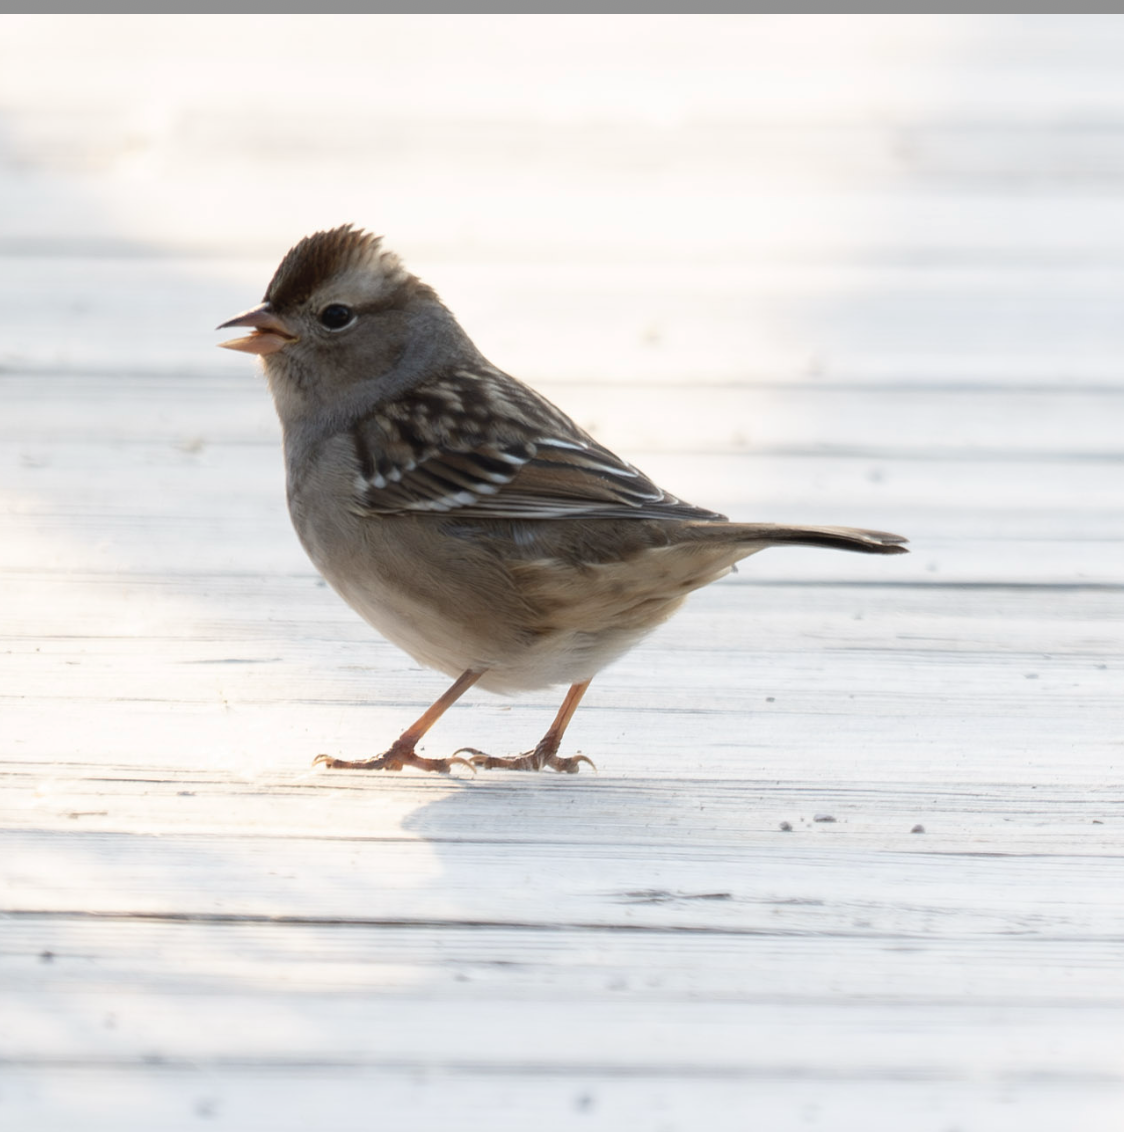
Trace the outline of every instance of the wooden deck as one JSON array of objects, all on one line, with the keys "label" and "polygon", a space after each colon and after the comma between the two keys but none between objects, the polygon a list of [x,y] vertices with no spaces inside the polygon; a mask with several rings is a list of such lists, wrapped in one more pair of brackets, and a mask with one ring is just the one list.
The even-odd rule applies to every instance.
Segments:
[{"label": "wooden deck", "polygon": [[[153,20],[1,17],[0,43],[0,1126],[12,1132],[369,1129],[931,1132],[1117,1132],[1124,1124],[1124,26],[1121,17],[482,19]],[[273,407],[250,361],[214,349],[213,325],[257,301],[280,254],[308,230],[349,220],[374,228],[439,290],[494,362],[533,383],[677,494],[742,518],[850,523],[906,533],[914,553],[894,560],[780,549],[751,560],[595,682],[567,737],[600,768],[583,775],[372,776],[311,770],[312,755],[377,753],[444,685],[376,636],[318,580],[288,527]],[[468,744],[511,753],[538,738],[558,697],[469,695],[430,735],[430,754]]]}]

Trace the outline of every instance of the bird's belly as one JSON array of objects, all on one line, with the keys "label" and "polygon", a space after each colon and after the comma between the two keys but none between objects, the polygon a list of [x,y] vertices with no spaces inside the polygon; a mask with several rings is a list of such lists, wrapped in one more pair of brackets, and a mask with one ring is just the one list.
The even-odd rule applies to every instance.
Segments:
[{"label": "bird's belly", "polygon": [[550,628],[540,633],[521,635],[517,641],[495,616],[453,618],[399,589],[372,586],[368,577],[359,586],[322,569],[327,581],[377,632],[420,663],[454,677],[469,669],[485,671],[477,686],[495,693],[508,694],[585,681],[633,647],[650,629],[607,625],[597,629]]},{"label": "bird's belly", "polygon": [[470,669],[486,672],[478,686],[492,692],[509,693],[582,682],[619,657],[674,612],[688,592],[729,568],[675,569],[653,581],[646,570],[637,574],[632,563],[618,562],[594,568],[576,567],[554,558],[507,561],[472,540],[451,539],[431,520],[410,517],[370,518],[322,505],[314,510],[294,509],[294,525],[311,560],[330,585],[380,634],[422,664],[455,677]]},{"label": "bird's belly", "polygon": [[377,632],[422,664],[454,676],[470,668],[480,668],[494,662],[496,650],[486,636],[414,592],[411,586],[401,584],[391,570],[381,569],[377,558],[368,557],[364,563],[342,562],[315,553],[309,548],[313,563],[332,588]]},{"label": "bird's belly", "polygon": [[454,677],[469,669],[486,672],[478,686],[490,691],[508,693],[585,680],[636,642],[637,633],[585,632],[536,625],[508,569],[493,558],[473,557],[471,546],[461,555],[448,556],[448,539],[432,543],[426,536],[432,525],[407,519],[362,519],[320,507],[313,513],[298,509],[293,522],[312,563],[335,591],[375,630],[420,663]]}]

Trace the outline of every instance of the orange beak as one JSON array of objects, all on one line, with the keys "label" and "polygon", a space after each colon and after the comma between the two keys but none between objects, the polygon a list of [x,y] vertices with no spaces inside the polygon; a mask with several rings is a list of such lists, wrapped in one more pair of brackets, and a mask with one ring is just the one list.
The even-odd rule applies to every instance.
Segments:
[{"label": "orange beak", "polygon": [[299,338],[273,310],[270,304],[266,302],[241,314],[220,325],[217,329],[240,327],[252,328],[253,334],[219,343],[221,347],[263,356],[275,353]]}]

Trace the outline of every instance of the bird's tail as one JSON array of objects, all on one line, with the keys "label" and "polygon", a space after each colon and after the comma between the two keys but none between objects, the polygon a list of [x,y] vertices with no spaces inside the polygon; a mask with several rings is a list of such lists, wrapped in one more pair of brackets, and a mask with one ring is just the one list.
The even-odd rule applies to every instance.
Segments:
[{"label": "bird's tail", "polygon": [[753,549],[762,549],[768,546],[783,545],[817,546],[863,553],[884,555],[909,553],[904,545],[908,540],[899,535],[880,531],[832,526],[795,526],[767,523],[713,523],[701,522],[689,525],[696,529],[695,535],[701,542],[717,541],[726,543],[733,542],[746,545],[758,544]]}]

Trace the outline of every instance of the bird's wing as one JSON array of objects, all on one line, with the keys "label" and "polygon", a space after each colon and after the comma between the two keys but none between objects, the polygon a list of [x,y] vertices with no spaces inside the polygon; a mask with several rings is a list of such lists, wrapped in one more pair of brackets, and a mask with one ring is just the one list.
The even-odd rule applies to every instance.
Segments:
[{"label": "bird's wing", "polygon": [[[356,459],[356,509],[368,515],[454,513],[459,517],[514,519],[623,518],[723,519],[721,515],[686,503],[658,487],[640,471],[592,439],[539,394],[497,372],[504,380],[500,396],[485,397],[483,407],[473,400],[483,375],[472,373],[473,387],[439,385],[429,392],[434,404],[416,395],[382,409],[357,424],[352,433]],[[455,429],[439,423],[456,419]]]}]

